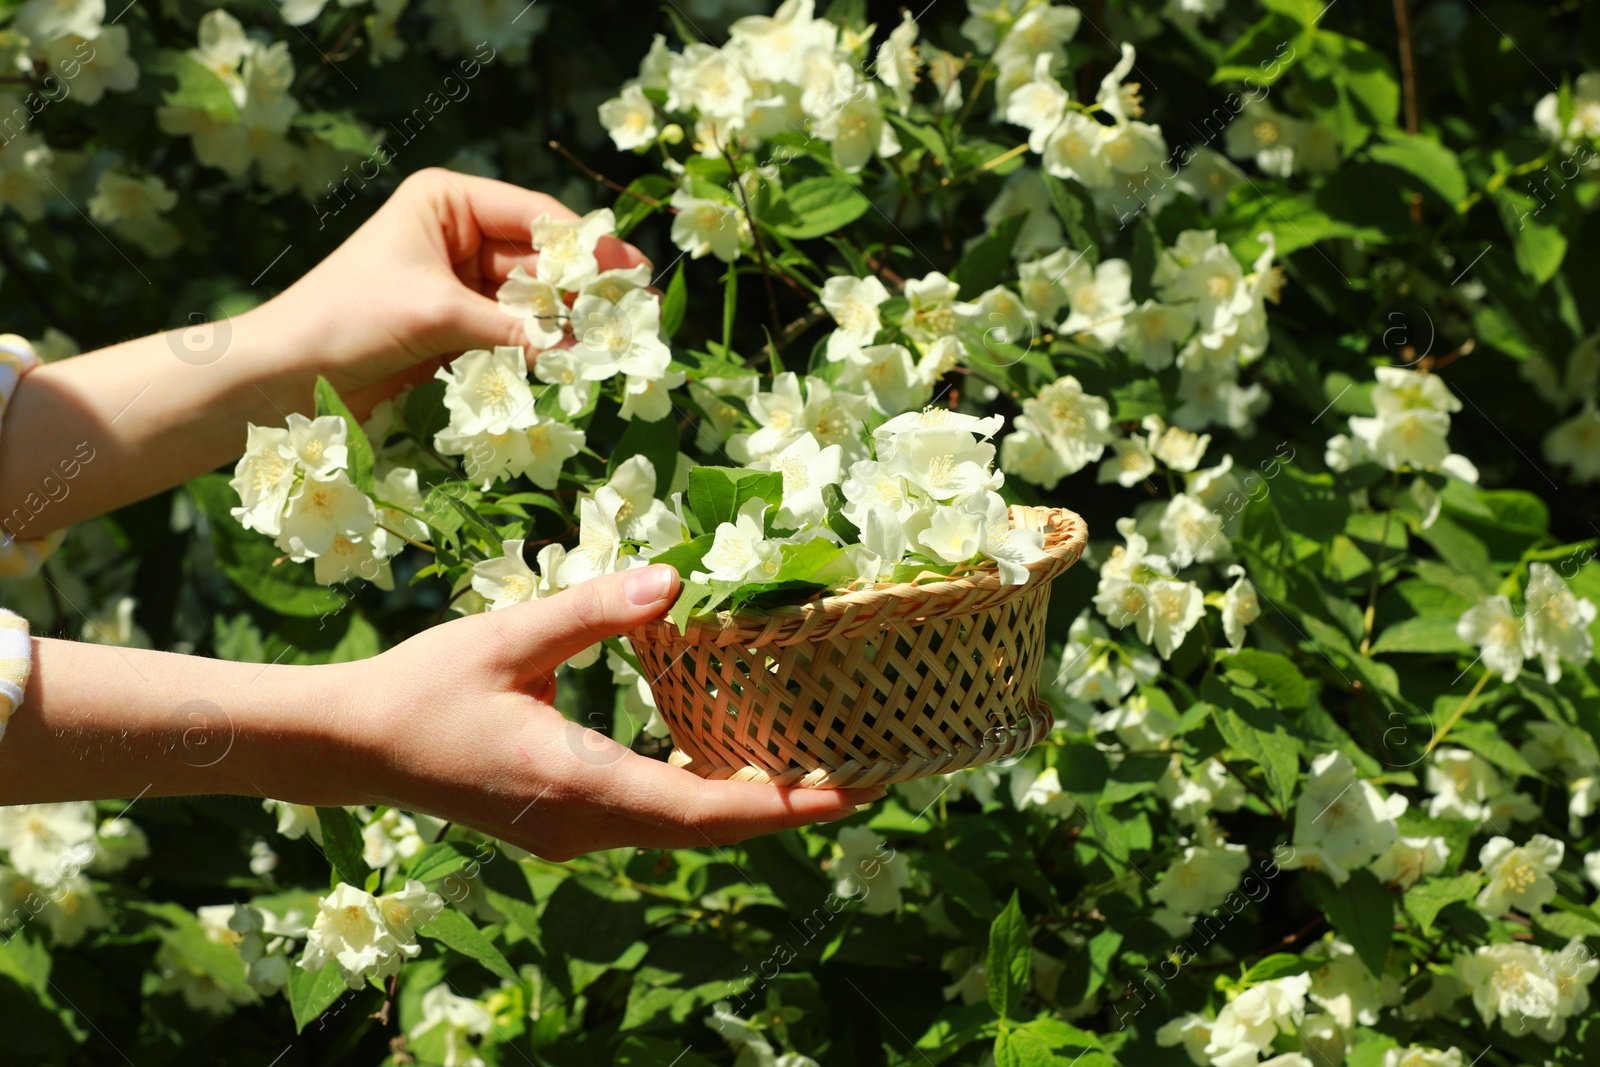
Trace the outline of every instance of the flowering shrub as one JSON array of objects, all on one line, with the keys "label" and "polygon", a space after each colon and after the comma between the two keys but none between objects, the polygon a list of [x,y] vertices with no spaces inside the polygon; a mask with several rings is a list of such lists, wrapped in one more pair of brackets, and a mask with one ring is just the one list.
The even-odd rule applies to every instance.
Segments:
[{"label": "flowering shrub", "polygon": [[[1594,481],[1600,474],[1592,241],[1600,56],[1593,13],[1569,7],[1136,0],[1081,8],[1039,0],[977,0],[908,13],[857,3],[682,1],[627,26],[602,7],[391,1],[149,11],[34,0],[7,8],[16,100],[0,108],[0,245],[17,322],[60,354],[66,325],[93,321],[84,344],[245,308],[352,228],[400,173],[434,161],[561,191],[581,217],[534,222],[535,271],[517,271],[498,296],[527,343],[466,354],[362,421],[324,383],[315,415],[252,429],[239,468],[72,534],[46,576],[3,591],[22,613],[93,640],[181,648],[263,663],[356,659],[456,612],[495,611],[649,559],[675,563],[688,581],[678,614],[763,605],[925,570],[990,564],[1012,581],[1038,545],[1003,522],[1006,504],[1060,504],[1087,517],[1090,554],[1056,584],[1045,682],[1057,729],[1020,760],[907,784],[850,821],[707,851],[598,853],[560,866],[412,812],[197,802],[0,809],[1,1000],[39,1062],[212,1062],[250,1046],[292,1062],[742,1064],[950,1062],[1404,1067],[1591,1062],[1600,946]],[[666,746],[647,683],[622,642],[571,659],[559,699],[571,717],[651,755]],[[654,266],[601,272],[596,243],[615,232],[646,249]],[[154,313],[144,281],[178,295]]]}]

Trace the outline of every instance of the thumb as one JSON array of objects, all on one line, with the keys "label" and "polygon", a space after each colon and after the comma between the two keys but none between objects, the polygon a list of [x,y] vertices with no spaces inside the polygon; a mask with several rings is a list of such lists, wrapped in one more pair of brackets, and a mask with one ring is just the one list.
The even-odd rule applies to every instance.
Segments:
[{"label": "thumb", "polygon": [[528,348],[528,342],[523,322],[502,310],[496,300],[456,283],[448,314],[436,332],[429,339],[433,347],[442,352],[457,352],[506,346]]},{"label": "thumb", "polygon": [[661,616],[674,603],[681,583],[675,567],[654,565],[593,578],[547,599],[525,603],[494,613],[494,621],[508,628],[514,648],[514,670],[521,675],[536,674],[552,678],[558,665],[606,638],[618,636]]}]

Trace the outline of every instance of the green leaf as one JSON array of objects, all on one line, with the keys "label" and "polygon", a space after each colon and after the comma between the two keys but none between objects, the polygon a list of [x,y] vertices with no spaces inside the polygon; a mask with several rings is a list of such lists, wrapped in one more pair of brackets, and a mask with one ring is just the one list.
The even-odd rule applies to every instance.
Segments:
[{"label": "green leaf", "polygon": [[1344,1062],[1345,1067],[1383,1067],[1389,1050],[1398,1048],[1400,1043],[1390,1036],[1361,1028],[1356,1031],[1356,1043]]},{"label": "green leaf", "polygon": [[704,556],[714,543],[715,534],[707,533],[695,538],[688,542],[666,550],[651,558],[651,564],[665,564],[673,566],[678,570],[681,578],[686,582],[694,571],[701,569]]},{"label": "green leaf", "polygon": [[1387,141],[1370,146],[1368,153],[1373,160],[1397,168],[1418,179],[1453,209],[1469,192],[1467,180],[1454,153],[1436,140],[1419,135],[1409,135],[1396,131],[1387,131]]},{"label": "green leaf", "polygon": [[348,472],[351,481],[357,488],[370,493],[373,485],[373,450],[360,423],[356,420],[330,383],[319,375],[315,389],[316,413],[318,417],[333,416],[341,418],[347,426]]},{"label": "green leaf", "polygon": [[1055,1051],[1070,1049],[1102,1049],[1104,1045],[1098,1036],[1066,1022],[1045,1016],[1021,1025],[1018,1030],[1041,1038]]},{"label": "green leaf", "polygon": [[712,1067],[712,1061],[693,1051],[681,1042],[655,1037],[629,1036],[619,1045],[611,1067]]},{"label": "green leaf", "polygon": [[314,973],[295,965],[290,967],[287,992],[297,1032],[303,1032],[307,1025],[316,1020],[344,994],[349,988],[337,964],[332,962]]},{"label": "green leaf", "polygon": [[218,566],[237,588],[261,605],[280,614],[300,618],[322,618],[339,613],[349,604],[349,596],[343,590],[316,584],[312,567],[289,562],[277,563],[281,553],[267,535],[244,529],[229,511],[240,502],[225,474],[208,474],[186,484],[186,490],[209,522]]},{"label": "green leaf", "polygon": [[705,532],[714,533],[720,524],[734,522],[744,504],[753,499],[759,498],[774,506],[781,504],[783,482],[781,473],[737,468],[701,466],[690,471],[688,502]]},{"label": "green leaf", "polygon": [[1392,128],[1398,123],[1401,91],[1394,70],[1385,55],[1358,39],[1319,29],[1315,38],[1317,50],[1330,61],[1345,95],[1356,104],[1369,127]]},{"label": "green leaf", "polygon": [[953,279],[960,283],[960,300],[974,300],[982,293],[1000,283],[1010,267],[1011,252],[1028,216],[1024,213],[1007,217],[992,231],[973,246],[963,257],[957,267]]},{"label": "green leaf", "polygon": [[1038,1035],[1025,1030],[1002,1028],[996,1036],[993,1052],[994,1067],[1055,1067],[1057,1061],[1050,1049],[1049,1043]]},{"label": "green leaf", "polygon": [[353,815],[343,807],[316,807],[323,838],[323,850],[339,880],[355,887],[363,887],[370,869],[363,858],[364,847],[359,824]]},{"label": "green leaf", "polygon": [[1308,881],[1318,896],[1331,925],[1351,945],[1373,975],[1382,978],[1394,932],[1394,896],[1369,870],[1355,870],[1342,886],[1335,886],[1331,880],[1320,874],[1308,876]]},{"label": "green leaf", "polygon": [[1551,901],[1552,909],[1534,917],[1537,924],[1564,939],[1576,937],[1600,937],[1600,915],[1591,907],[1574,902],[1558,894]]},{"label": "green leaf", "polygon": [[1113,421],[1138,421],[1149,415],[1166,415],[1168,407],[1159,382],[1152,377],[1144,377],[1115,387],[1111,390],[1109,398],[1113,405]]},{"label": "green leaf", "polygon": [[1097,210],[1090,194],[1078,183],[1070,179],[1059,179],[1045,172],[1043,176],[1052,206],[1062,222],[1072,246],[1092,265],[1097,265],[1099,257],[1098,241],[1094,235]]},{"label": "green leaf", "polygon": [[304,112],[295,118],[293,125],[337,150],[368,157],[377,151],[379,140],[357,120],[349,110],[342,110],[338,112],[322,111]]},{"label": "green leaf", "polygon": [[686,265],[681,259],[661,303],[660,328],[662,336],[669,341],[677,334],[685,318],[687,307],[687,287],[685,279]]},{"label": "green leaf", "polygon": [[674,192],[677,186],[673,180],[662,174],[647,174],[630,182],[627,188],[632,195],[620,193],[613,209],[617,222],[616,236],[624,240],[641,222],[664,208],[653,205],[650,201],[664,205]]},{"label": "green leaf", "polygon": [[636,418],[628,422],[608,461],[607,476],[612,476],[623,462],[640,454],[651,462],[656,478],[655,497],[666,499],[678,463],[679,445],[679,426],[677,420],[670,415],[653,423]]},{"label": "green leaf", "polygon": [[316,619],[292,618],[281,621],[262,641],[260,658],[256,662],[298,664],[339,663],[368,659],[382,651],[382,640],[376,628],[365,616],[351,608],[334,616]]},{"label": "green leaf", "polygon": [[1428,529],[1418,531],[1418,536],[1429,544],[1446,564],[1473,583],[1479,590],[1479,598],[1490,595],[1495,591],[1494,567],[1487,548],[1482,541],[1447,516],[1440,515]]},{"label": "green leaf", "polygon": [[213,70],[184,52],[163,51],[153,60],[146,62],[146,69],[156,73],[172,75],[177,81],[177,88],[162,95],[164,103],[172,107],[197,110],[224,124],[238,121],[239,113],[228,86]]},{"label": "green leaf", "polygon": [[1031,974],[1032,958],[1031,936],[1020,905],[1019,895],[1015,890],[1010,900],[991,924],[986,969],[986,980],[989,1003],[1002,1019],[1014,1016],[1018,1011]]},{"label": "green leaf", "polygon": [[1253,762],[1262,770],[1279,813],[1287,813],[1290,808],[1299,771],[1299,745],[1280,724],[1274,724],[1269,728],[1247,721],[1233,708],[1213,707],[1214,719],[1228,747]]},{"label": "green leaf", "polygon": [[1305,678],[1291,660],[1282,655],[1248,648],[1224,655],[1220,661],[1230,668],[1246,671],[1255,677],[1263,687],[1271,692],[1277,705],[1283,708],[1297,709],[1304,708],[1309,698],[1309,687]]},{"label": "green leaf", "polygon": [[1469,651],[1471,646],[1458,637],[1456,632],[1457,618],[1445,616],[1421,616],[1402,620],[1389,626],[1379,635],[1372,648],[1373,654],[1386,653],[1452,653]]},{"label": "green leaf", "polygon": [[1141,304],[1155,295],[1151,278],[1156,268],[1162,248],[1159,232],[1149,212],[1141,212],[1133,234],[1133,248],[1130,265],[1132,275],[1131,296],[1136,304]]},{"label": "green leaf", "polygon": [[701,605],[706,604],[714,595],[712,588],[706,584],[689,581],[681,583],[679,595],[667,617],[677,628],[680,633],[686,633],[689,618],[700,611]]},{"label": "green leaf", "polygon": [[[1543,775],[1532,766],[1513,743],[1505,737],[1495,725],[1486,722],[1466,720],[1457,723],[1448,736],[1450,741],[1472,751],[1508,774],[1512,780],[1522,777],[1545,779]],[[1459,704],[1459,699],[1452,695],[1443,699],[1452,712]]]},{"label": "green leaf", "polygon": [[[176,903],[128,901],[123,904],[156,920],[155,934],[173,953],[173,965],[202,980],[219,994],[240,1002],[255,1002],[259,998],[248,982],[244,961],[236,948],[213,939],[194,913]],[[37,975],[41,979],[48,979],[48,970]],[[7,916],[15,923],[15,916]]]},{"label": "green leaf", "polygon": [[687,500],[701,527],[707,535],[714,534],[721,523],[733,521],[737,514],[737,485],[730,469],[721,467],[696,467],[690,474]]},{"label": "green leaf", "polygon": [[505,957],[464,914],[447,907],[434,921],[418,929],[417,933],[440,942],[455,951],[477,961],[497,977],[515,982],[520,978]]},{"label": "green leaf", "polygon": [[421,441],[431,443],[434,435],[447,426],[449,421],[449,413],[443,402],[446,387],[445,383],[435,378],[414,387],[407,395],[403,415],[405,426]]},{"label": "green leaf", "polygon": [[1217,69],[1211,79],[1212,85],[1232,81],[1244,81],[1254,92],[1255,86],[1271,86],[1298,62],[1309,50],[1311,32],[1304,20],[1281,11],[1271,11],[1248,29],[1223,53]]},{"label": "green leaf", "polygon": [[1417,920],[1425,936],[1431,934],[1434,923],[1439,912],[1451,903],[1469,900],[1476,896],[1482,884],[1482,874],[1474,871],[1451,877],[1433,877],[1423,879],[1405,893],[1403,900],[1404,908]]},{"label": "green leaf", "polygon": [[848,182],[836,177],[817,177],[803,180],[788,188],[783,200],[798,221],[772,227],[777,233],[793,240],[813,239],[836,232],[862,216],[872,205],[866,195]]},{"label": "green leaf", "polygon": [[454,842],[438,842],[428,846],[415,857],[406,872],[406,877],[424,882],[442,879],[471,864],[475,859],[463,846]]},{"label": "green leaf", "polygon": [[1321,962],[1301,956],[1287,953],[1274,953],[1259,960],[1250,967],[1241,980],[1247,984],[1254,984],[1305,973],[1319,966]]},{"label": "green leaf", "polygon": [[1530,278],[1541,285],[1549,281],[1560,268],[1566,253],[1568,241],[1561,229],[1559,213],[1551,201],[1535,198],[1510,188],[1502,188],[1493,195],[1506,231],[1512,242],[1518,267]]},{"label": "green leaf", "polygon": [[790,582],[821,582],[818,576],[827,572],[829,568],[844,556],[845,549],[822,538],[815,538],[799,544],[786,544],[780,548],[780,568],[772,581],[779,583]]},{"label": "green leaf", "polygon": [[891,123],[906,133],[926,148],[939,163],[946,163],[949,158],[949,149],[940,133],[936,128],[903,118],[890,112],[887,116]]}]

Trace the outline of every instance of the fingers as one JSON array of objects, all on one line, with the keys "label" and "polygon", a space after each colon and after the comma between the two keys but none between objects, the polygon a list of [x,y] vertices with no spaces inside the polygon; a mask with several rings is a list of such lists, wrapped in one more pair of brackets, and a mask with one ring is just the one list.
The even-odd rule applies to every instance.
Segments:
[{"label": "fingers", "polygon": [[530,224],[534,218],[545,216],[561,220],[577,218],[577,214],[551,196],[501,181],[434,168],[424,172],[427,180],[439,183],[443,191],[461,199],[485,241],[497,241],[527,247],[531,240]]},{"label": "fingers", "polygon": [[499,644],[507,656],[503,664],[518,680],[552,678],[559,664],[606,638],[620,635],[664,614],[677,597],[680,582],[675,568],[657,565],[601,576],[582,583],[551,598],[525,603],[484,616],[507,639]]},{"label": "fingers", "polygon": [[849,817],[862,805],[881,799],[886,792],[881,786],[857,790],[789,788],[746,782],[703,779],[689,771],[631,753],[608,770],[605,780],[595,784],[610,794],[609,806],[632,816],[639,824],[635,845],[643,847],[697,847],[726,844],[799,826]]},{"label": "fingers", "polygon": [[528,343],[523,321],[502,311],[496,299],[463,287],[459,290],[448,328],[436,340],[445,351],[457,352],[506,345],[526,348]]},{"label": "fingers", "polygon": [[[528,242],[511,242],[503,240],[491,232],[486,232],[482,243],[478,250],[478,273],[491,292],[506,280],[513,268],[520,266],[531,275],[537,272],[538,255]],[[630,269],[641,265],[650,266],[650,260],[637,248],[614,237],[602,237],[595,250],[598,268],[601,272],[619,269]]]},{"label": "fingers", "polygon": [[[453,172],[439,168],[429,168],[419,180],[432,186],[447,199],[461,204],[478,232],[482,245],[499,244],[520,257],[531,252],[531,223],[540,216],[566,221],[578,217],[576,213],[551,196],[501,181]],[[650,262],[638,249],[612,236],[605,236],[600,241],[595,253],[601,271],[631,267]],[[474,247],[466,242],[451,242],[453,247]],[[485,275],[503,280],[505,275],[485,271]]]},{"label": "fingers", "polygon": [[484,240],[478,254],[478,272],[487,290],[486,294],[491,296],[506,279],[514,268],[520,266],[530,275],[536,274],[537,255],[527,243],[515,244],[497,239]]},{"label": "fingers", "polygon": [[629,269],[641,265],[650,265],[651,261],[636,247],[613,236],[602,237],[596,248],[596,257],[601,271],[616,269]]}]

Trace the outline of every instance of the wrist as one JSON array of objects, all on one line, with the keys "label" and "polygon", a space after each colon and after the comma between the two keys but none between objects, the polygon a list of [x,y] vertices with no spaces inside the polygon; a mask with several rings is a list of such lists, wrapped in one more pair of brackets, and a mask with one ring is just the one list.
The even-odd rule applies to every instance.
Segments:
[{"label": "wrist", "polygon": [[320,804],[350,803],[349,766],[360,758],[341,706],[347,703],[343,668],[250,664],[44,638],[34,640],[35,660],[28,687],[0,742],[0,804],[203,794],[239,794]]},{"label": "wrist", "polygon": [[377,687],[366,677],[365,662],[307,666],[270,666],[257,681],[248,682],[242,699],[249,700],[248,690],[267,683],[266,699],[250,709],[251,720],[227,724],[242,758],[218,787],[220,791],[258,795],[307,805],[344,806],[373,802],[373,783],[381,779],[381,711],[373,705]]},{"label": "wrist", "polygon": [[254,418],[250,421],[279,425],[287,413],[298,412],[309,415],[314,408],[314,388],[318,372],[318,332],[304,315],[296,314],[292,305],[284,303],[287,293],[217,325],[232,332],[229,344],[236,349],[230,354],[238,360],[238,370],[245,384],[244,405],[252,415],[264,408],[273,413],[269,419]]}]

